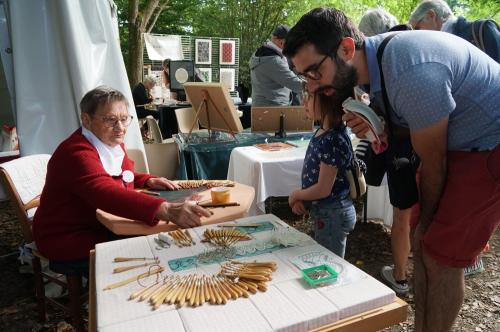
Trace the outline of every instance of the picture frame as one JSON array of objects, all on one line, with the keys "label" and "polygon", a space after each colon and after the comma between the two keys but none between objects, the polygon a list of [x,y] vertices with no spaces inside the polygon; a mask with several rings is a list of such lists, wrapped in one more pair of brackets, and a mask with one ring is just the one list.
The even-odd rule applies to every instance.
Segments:
[{"label": "picture frame", "polygon": [[197,70],[198,69],[202,79],[205,81],[203,82],[212,82],[212,68],[199,68],[198,66]]},{"label": "picture frame", "polygon": [[196,39],[195,42],[195,63],[198,64],[205,64],[210,65],[212,61],[212,40],[208,39]]},{"label": "picture frame", "polygon": [[235,61],[236,45],[234,40],[220,40],[219,43],[219,64],[222,65],[234,65]]},{"label": "picture frame", "polygon": [[219,77],[219,82],[223,84],[232,93],[235,89],[235,69],[233,68],[220,68]]}]

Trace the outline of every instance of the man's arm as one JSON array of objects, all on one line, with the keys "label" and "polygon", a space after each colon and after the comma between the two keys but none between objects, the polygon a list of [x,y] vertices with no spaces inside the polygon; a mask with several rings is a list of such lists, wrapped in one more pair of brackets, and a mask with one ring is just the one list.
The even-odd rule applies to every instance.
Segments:
[{"label": "man's arm", "polygon": [[430,224],[436,211],[446,182],[447,166],[447,144],[448,116],[445,117],[429,127],[417,130],[411,130],[411,138],[412,144],[421,161],[420,192],[420,209],[419,224],[425,231]]}]

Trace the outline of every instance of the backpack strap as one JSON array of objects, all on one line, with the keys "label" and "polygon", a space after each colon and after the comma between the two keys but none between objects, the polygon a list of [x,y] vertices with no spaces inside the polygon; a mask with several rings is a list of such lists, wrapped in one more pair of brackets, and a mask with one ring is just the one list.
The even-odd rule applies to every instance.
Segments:
[{"label": "backpack strap", "polygon": [[392,134],[392,126],[389,113],[391,108],[389,100],[387,94],[382,66],[382,61],[383,53],[387,45],[393,37],[397,35],[397,33],[394,33],[384,38],[384,39],[379,46],[377,50],[377,60],[379,68],[381,83],[381,87],[383,100],[385,111],[385,121],[388,127],[389,134]]},{"label": "backpack strap", "polygon": [[[494,25],[495,25],[498,30],[500,30],[500,28],[496,21],[489,19],[485,19],[487,20],[478,20],[473,22],[472,25],[472,36],[474,40],[475,45],[479,48],[484,52],[486,53],[486,48],[484,42],[484,29],[486,24],[490,22]],[[479,27],[477,30],[476,27],[479,23]]]}]

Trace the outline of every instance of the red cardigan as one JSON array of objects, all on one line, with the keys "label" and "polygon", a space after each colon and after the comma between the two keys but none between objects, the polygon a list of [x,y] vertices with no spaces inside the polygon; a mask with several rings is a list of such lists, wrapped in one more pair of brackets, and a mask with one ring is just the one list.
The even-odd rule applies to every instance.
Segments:
[{"label": "red cardigan", "polygon": [[[89,251],[98,243],[108,241],[110,232],[96,219],[96,209],[101,209],[110,213],[132,219],[142,221],[152,226],[156,225],[158,221],[154,217],[156,212],[164,200],[134,191],[134,187],[144,187],[147,180],[153,176],[146,174],[134,173],[134,182],[125,185],[120,176],[111,176],[104,170],[97,151],[93,145],[81,134],[80,128],[67,139],[59,145],[49,161],[48,166],[45,185],[41,195],[40,205],[35,214],[33,224],[33,233],[36,244],[41,253],[50,260],[62,261],[82,259],[89,257]],[[133,170],[134,162],[125,155],[122,165],[122,170]]]}]

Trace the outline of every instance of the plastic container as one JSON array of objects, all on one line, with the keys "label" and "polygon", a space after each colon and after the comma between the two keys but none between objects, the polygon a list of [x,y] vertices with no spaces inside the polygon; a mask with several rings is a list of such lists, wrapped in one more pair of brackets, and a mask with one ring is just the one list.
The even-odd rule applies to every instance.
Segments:
[{"label": "plastic container", "polygon": [[303,279],[310,285],[314,287],[319,287],[328,285],[332,283],[337,280],[338,274],[333,268],[328,265],[324,264],[322,265],[316,266],[304,269],[301,270],[303,275]]},{"label": "plastic container", "polygon": [[211,192],[212,204],[219,204],[228,203],[230,200],[230,188],[226,187],[215,187],[211,189]]}]

